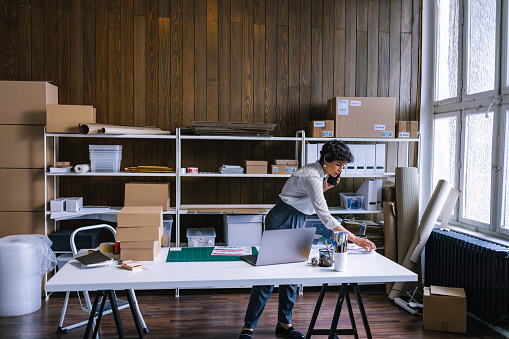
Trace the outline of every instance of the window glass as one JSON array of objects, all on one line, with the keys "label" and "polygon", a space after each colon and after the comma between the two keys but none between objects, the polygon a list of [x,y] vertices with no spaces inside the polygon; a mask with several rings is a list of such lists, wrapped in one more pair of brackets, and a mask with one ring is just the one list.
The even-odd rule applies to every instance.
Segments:
[{"label": "window glass", "polygon": [[433,174],[433,186],[435,189],[438,180],[443,179],[448,181],[454,186],[456,182],[457,170],[456,166],[457,142],[457,116],[445,117],[435,118],[434,123],[434,129]]},{"label": "window glass", "polygon": [[[509,230],[509,153],[509,135],[507,131],[506,132],[505,140],[504,165],[505,170],[504,177],[504,181],[503,190],[505,205],[503,206],[504,210],[504,214],[503,227]],[[509,123],[509,111],[506,111],[506,122]]]},{"label": "window glass", "polygon": [[472,94],[492,90],[494,89],[495,69],[496,38],[496,0],[470,0],[468,8],[468,16],[467,69],[467,94]]},{"label": "window glass", "polygon": [[463,217],[475,221],[488,224],[490,223],[491,194],[491,175],[492,153],[492,140],[494,113],[490,111],[488,114],[484,113],[466,114],[465,145],[464,192],[462,192],[463,196]]},{"label": "window glass", "polygon": [[437,68],[436,87],[435,100],[439,101],[444,99],[457,97],[458,65],[458,46],[459,0],[447,0],[439,2],[438,8],[437,47]]}]

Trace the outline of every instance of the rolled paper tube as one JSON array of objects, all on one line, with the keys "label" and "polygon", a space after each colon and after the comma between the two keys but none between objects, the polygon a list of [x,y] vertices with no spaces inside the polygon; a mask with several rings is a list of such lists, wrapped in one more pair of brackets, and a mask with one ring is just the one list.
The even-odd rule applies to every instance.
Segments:
[{"label": "rolled paper tube", "polygon": [[77,173],[84,173],[90,171],[90,166],[87,164],[79,164],[74,167],[74,171]]},{"label": "rolled paper tube", "polygon": [[413,167],[398,167],[395,172],[396,176],[396,212],[397,220],[396,224],[397,232],[397,262],[401,264],[410,246],[413,237],[419,225],[419,194],[417,168]]},{"label": "rolled paper tube", "polygon": [[[444,180],[439,180],[436,187],[423,215],[418,229],[414,236],[411,244],[403,261],[402,266],[410,270],[414,268],[415,264],[418,260],[428,239],[449,195],[452,185]],[[389,295],[390,300],[401,296],[407,283],[403,282],[396,282],[393,286]]]}]

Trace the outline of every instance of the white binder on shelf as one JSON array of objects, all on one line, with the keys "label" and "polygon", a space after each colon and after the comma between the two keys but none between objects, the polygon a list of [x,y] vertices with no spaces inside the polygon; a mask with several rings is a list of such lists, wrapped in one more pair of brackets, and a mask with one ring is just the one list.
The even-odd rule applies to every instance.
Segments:
[{"label": "white binder on shelf", "polygon": [[377,182],[377,209],[382,209],[382,186],[383,182],[382,179],[375,179]]},{"label": "white binder on shelf", "polygon": [[386,145],[384,144],[376,144],[375,147],[375,174],[378,175],[384,175],[385,171]]},{"label": "white binder on shelf", "polygon": [[366,173],[365,168],[366,159],[365,156],[365,146],[367,145],[356,145],[357,158],[356,161],[356,168],[355,175],[360,176],[365,176]]},{"label": "white binder on shelf", "polygon": [[363,205],[363,209],[368,210],[378,210],[377,203],[377,180],[371,179],[372,180],[367,180],[363,182],[363,183],[357,191],[357,194],[364,196]]},{"label": "white binder on shelf", "polygon": [[319,159],[318,154],[317,152],[318,148],[317,144],[307,144],[305,145],[306,149],[306,164],[313,163],[317,161]]},{"label": "white binder on shelf", "polygon": [[357,154],[356,152],[357,148],[355,148],[359,145],[351,144],[347,144],[354,158],[354,161],[350,163],[347,163],[346,166],[343,167],[343,175],[356,175],[356,170]]},{"label": "white binder on shelf", "polygon": [[374,176],[375,174],[375,154],[376,148],[375,150],[376,145],[374,144],[367,144],[369,145],[364,145],[365,147],[365,175],[368,176]]}]

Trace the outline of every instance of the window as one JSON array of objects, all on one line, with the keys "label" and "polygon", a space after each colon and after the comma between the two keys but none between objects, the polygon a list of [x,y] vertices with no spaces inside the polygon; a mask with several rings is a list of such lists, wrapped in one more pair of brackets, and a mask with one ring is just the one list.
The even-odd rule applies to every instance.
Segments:
[{"label": "window", "polygon": [[495,81],[495,63],[496,41],[496,0],[471,0],[468,7],[467,44],[467,61],[468,65],[467,70],[467,94],[473,94],[493,90]]},{"label": "window", "polygon": [[434,84],[433,147],[432,185],[435,186],[439,179],[445,179],[461,192],[457,207],[451,220],[455,224],[472,229],[509,235],[509,140],[509,110],[507,104],[509,100],[509,0],[435,0]]},{"label": "window", "polygon": [[465,138],[464,167],[463,200],[462,217],[478,223],[486,224],[490,224],[491,188],[491,178],[493,123],[493,112],[486,113],[467,113],[465,119]]},{"label": "window", "polygon": [[458,43],[459,15],[459,0],[449,0],[447,1],[441,1],[438,12],[438,19],[439,23],[438,27],[437,54],[438,63],[436,79],[436,92],[435,96],[436,100],[441,100],[450,98],[454,98],[458,96],[458,54],[459,56]]}]

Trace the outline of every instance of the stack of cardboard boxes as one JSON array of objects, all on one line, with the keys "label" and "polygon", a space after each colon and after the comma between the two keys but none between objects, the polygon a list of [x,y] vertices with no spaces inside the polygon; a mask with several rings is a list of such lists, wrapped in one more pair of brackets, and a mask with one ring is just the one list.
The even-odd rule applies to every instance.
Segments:
[{"label": "stack of cardboard boxes", "polygon": [[125,188],[125,194],[124,207],[119,213],[117,217],[117,241],[120,241],[120,254],[121,260],[128,260],[151,261],[158,255],[161,249],[161,243],[167,243],[170,235],[164,233],[163,224],[163,210],[167,210],[170,208],[169,183],[158,183],[140,182],[138,183],[126,183]]},{"label": "stack of cardboard boxes", "polygon": [[[35,233],[44,234],[45,187],[44,182],[44,172],[46,167],[54,164],[44,163],[44,127],[46,123],[46,105],[58,103],[58,87],[49,82],[35,81],[0,81],[0,101],[2,105],[0,112],[0,185],[2,192],[0,196],[0,237],[16,234],[31,234]],[[48,159],[53,159],[53,144],[47,143]],[[52,199],[53,187],[48,186],[48,200]]]}]

